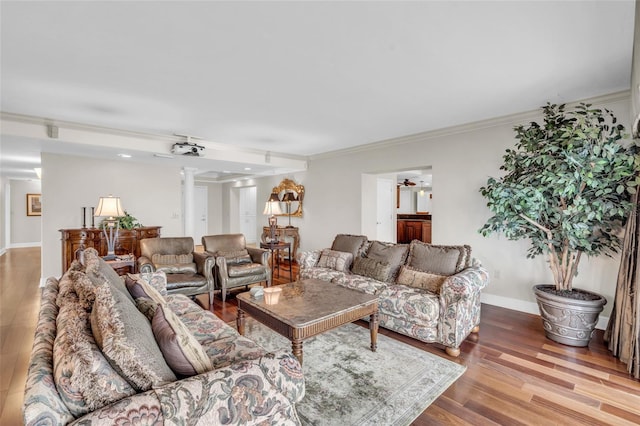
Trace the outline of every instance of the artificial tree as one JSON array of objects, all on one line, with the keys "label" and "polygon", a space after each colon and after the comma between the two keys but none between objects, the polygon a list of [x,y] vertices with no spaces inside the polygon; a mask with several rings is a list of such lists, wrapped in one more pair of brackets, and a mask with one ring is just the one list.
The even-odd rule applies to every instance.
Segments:
[{"label": "artificial tree", "polygon": [[572,281],[577,272],[581,255],[593,256],[614,254],[620,247],[619,231],[631,208],[630,194],[634,194],[639,183],[640,160],[637,145],[624,143],[624,126],[617,123],[616,117],[607,109],[597,109],[582,103],[567,112],[564,105],[548,104],[543,109],[544,121],[542,125],[535,122],[515,127],[517,143],[514,149],[507,149],[501,169],[507,173],[500,178],[490,178],[480,190],[494,216],[489,219],[479,231],[483,236],[500,231],[510,240],[529,239],[531,243],[527,256],[548,255],[549,265],[554,277],[555,291],[567,295],[572,294]]}]

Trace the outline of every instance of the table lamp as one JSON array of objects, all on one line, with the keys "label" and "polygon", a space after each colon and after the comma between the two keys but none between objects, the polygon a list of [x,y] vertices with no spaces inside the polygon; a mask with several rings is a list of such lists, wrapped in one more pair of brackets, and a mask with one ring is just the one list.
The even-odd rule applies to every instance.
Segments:
[{"label": "table lamp", "polygon": [[292,228],[291,221],[291,203],[294,201],[298,201],[298,199],[295,193],[293,192],[286,192],[284,195],[282,202],[286,202],[287,207],[288,223],[287,229],[288,228]]},{"label": "table lamp", "polygon": [[[100,197],[98,205],[95,210],[94,216],[99,217],[108,217],[102,223],[104,235],[107,242],[107,255],[103,257],[106,260],[112,260],[116,259],[115,250],[115,241],[118,235],[119,227],[119,222],[117,218],[125,215],[124,211],[121,205],[120,198],[110,195],[107,197]],[[109,232],[106,231],[108,227]]]},{"label": "table lamp", "polygon": [[282,214],[280,207],[280,200],[277,193],[271,193],[269,200],[266,202],[264,211],[263,212],[264,215],[270,215],[268,220],[270,231],[270,243],[277,243],[276,235],[277,223],[277,219],[275,215]]}]

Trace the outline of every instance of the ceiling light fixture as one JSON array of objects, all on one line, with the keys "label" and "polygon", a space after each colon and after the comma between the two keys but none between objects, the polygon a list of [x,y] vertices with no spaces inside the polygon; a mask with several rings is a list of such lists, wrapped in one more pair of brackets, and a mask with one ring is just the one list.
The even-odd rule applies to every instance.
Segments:
[{"label": "ceiling light fixture", "polygon": [[252,169],[249,167],[245,167],[244,169],[245,171],[249,171]]},{"label": "ceiling light fixture", "polygon": [[130,154],[120,153],[117,155],[122,158],[131,158],[132,156]]},{"label": "ceiling light fixture", "polygon": [[162,158],[172,159],[174,158],[173,155],[160,153],[155,153],[153,154],[155,157]]}]

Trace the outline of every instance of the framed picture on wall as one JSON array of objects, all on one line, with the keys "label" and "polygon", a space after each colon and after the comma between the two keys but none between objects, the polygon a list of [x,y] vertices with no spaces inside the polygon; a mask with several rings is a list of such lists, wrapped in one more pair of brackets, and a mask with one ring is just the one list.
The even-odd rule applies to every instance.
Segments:
[{"label": "framed picture on wall", "polygon": [[41,216],[42,211],[41,198],[41,194],[26,194],[27,200],[27,216]]}]

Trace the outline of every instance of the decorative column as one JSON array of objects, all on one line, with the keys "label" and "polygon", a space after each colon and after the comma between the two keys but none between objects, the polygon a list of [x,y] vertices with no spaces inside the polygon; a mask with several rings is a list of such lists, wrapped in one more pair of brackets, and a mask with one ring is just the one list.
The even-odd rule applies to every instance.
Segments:
[{"label": "decorative column", "polygon": [[194,237],[194,174],[197,168],[185,167],[183,169],[184,176],[183,191],[184,206],[183,210],[184,230],[184,235]]}]

